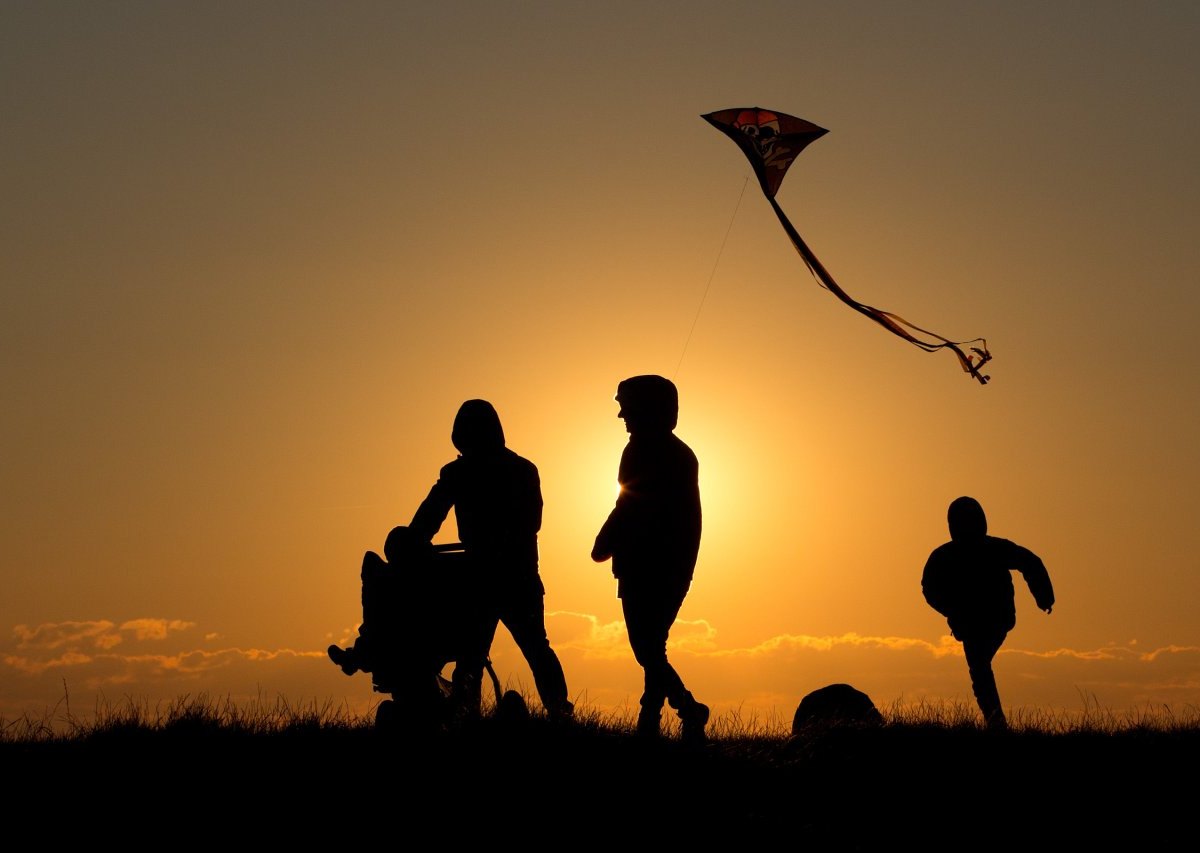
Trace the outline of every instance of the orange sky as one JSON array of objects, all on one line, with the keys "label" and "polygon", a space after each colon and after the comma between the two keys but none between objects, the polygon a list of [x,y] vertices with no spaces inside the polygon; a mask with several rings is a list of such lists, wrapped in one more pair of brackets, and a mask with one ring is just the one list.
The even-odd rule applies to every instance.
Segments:
[{"label": "orange sky", "polygon": [[[608,568],[587,559],[593,536],[611,505],[624,432],[611,397],[621,377],[651,371],[674,377],[682,394],[679,433],[699,455],[706,527],[695,583],[673,635],[673,658],[695,692],[719,710],[789,718],[804,692],[845,680],[885,702],[970,697],[964,662],[918,587],[925,556],[946,538],[945,505],[961,493],[981,499],[995,532],[1043,556],[1059,593],[1053,616],[1040,614],[1018,579],[1018,623],[996,665],[1005,704],[1078,709],[1086,695],[1109,707],[1200,704],[1200,534],[1192,518],[1200,358],[1189,340],[1199,305],[1196,8],[1188,4],[874,3],[451,4],[442,8],[351,4],[9,4],[0,9],[0,100],[6,121],[0,265],[2,491],[0,495],[0,714],[45,711],[69,688],[73,703],[197,694],[371,702],[367,678],[344,679],[323,654],[356,627],[360,554],[408,519],[453,451],[448,432],[459,402],[481,396],[496,404],[512,448],[540,466],[546,506],[541,548],[551,640],[562,655],[572,696],[606,709],[632,706],[640,690]],[[754,184],[741,153],[698,115],[742,104],[777,108],[831,129],[794,164],[777,200],[849,294],[949,336],[988,338],[993,382],[981,389],[945,354],[921,354],[817,287]],[[503,632],[494,653],[502,677],[529,687],[530,675]],[[713,280],[685,355],[684,345],[711,274]]]}]

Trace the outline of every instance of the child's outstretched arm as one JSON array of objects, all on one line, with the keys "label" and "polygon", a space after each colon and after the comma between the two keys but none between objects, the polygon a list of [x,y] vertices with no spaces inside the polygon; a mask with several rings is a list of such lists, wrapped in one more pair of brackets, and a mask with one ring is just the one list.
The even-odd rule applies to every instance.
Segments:
[{"label": "child's outstretched arm", "polygon": [[1041,558],[1028,549],[1017,546],[1017,552],[1019,556],[1016,567],[1022,574],[1039,608],[1047,613],[1051,613],[1055,600],[1053,588],[1047,571]]}]

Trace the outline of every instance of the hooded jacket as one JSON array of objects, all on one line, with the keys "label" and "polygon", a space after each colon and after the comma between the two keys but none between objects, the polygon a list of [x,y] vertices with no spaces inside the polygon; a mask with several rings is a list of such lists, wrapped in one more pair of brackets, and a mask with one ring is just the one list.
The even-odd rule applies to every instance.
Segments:
[{"label": "hooded jacket", "polygon": [[1050,579],[1042,560],[1030,550],[1006,539],[985,535],[976,538],[951,541],[934,550],[927,561],[922,578],[923,594],[930,606],[947,618],[949,626],[957,638],[963,630],[988,629],[1012,630],[1016,622],[1014,587],[1011,575],[1012,569],[1021,572],[1040,609],[1052,608],[1055,599]]},{"label": "hooded jacket", "polygon": [[537,533],[540,529],[543,505],[536,465],[507,448],[498,414],[489,402],[471,399],[461,406],[454,423],[451,439],[460,455],[441,469],[439,478],[415,514],[410,526],[420,537],[429,540],[440,528],[452,507],[455,511],[459,537],[467,553],[481,560],[494,570],[517,575],[537,575],[538,559]]},{"label": "hooded jacket", "polygon": [[675,596],[686,591],[693,577],[701,537],[702,515],[698,482],[698,461],[693,451],[673,433],[678,419],[678,392],[673,382],[659,375],[640,375],[619,382],[616,398],[621,407],[618,416],[625,420],[631,437],[622,454],[618,475],[620,492],[613,509],[597,537],[592,556],[597,560],[612,558],[612,572],[619,582],[618,595],[623,598],[628,588],[668,590]]},{"label": "hooded jacket", "polygon": [[987,520],[982,506],[973,497],[963,496],[950,503],[947,519],[952,540],[935,549],[928,559],[922,575],[922,590],[928,604],[947,618],[952,634],[960,638],[963,631],[988,630],[1010,631],[1015,626],[1016,614],[1011,570],[1020,571],[1039,608],[1049,611],[1055,602],[1052,584],[1042,560],[1031,551],[1009,540],[987,535]]}]

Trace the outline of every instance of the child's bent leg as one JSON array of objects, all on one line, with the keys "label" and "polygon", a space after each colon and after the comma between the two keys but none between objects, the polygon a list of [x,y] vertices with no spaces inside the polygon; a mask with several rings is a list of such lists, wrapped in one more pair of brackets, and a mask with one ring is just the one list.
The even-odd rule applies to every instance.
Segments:
[{"label": "child's bent leg", "polygon": [[980,631],[964,632],[963,643],[974,695],[988,727],[1002,729],[1007,727],[992,666],[993,658],[1000,648],[1008,631],[990,630]]}]

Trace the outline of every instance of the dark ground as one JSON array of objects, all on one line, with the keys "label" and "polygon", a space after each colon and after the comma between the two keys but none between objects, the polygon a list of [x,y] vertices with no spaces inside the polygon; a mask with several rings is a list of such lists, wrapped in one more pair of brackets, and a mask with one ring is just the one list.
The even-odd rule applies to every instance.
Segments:
[{"label": "dark ground", "polygon": [[612,728],[593,724],[554,725],[538,718],[519,725],[486,720],[468,728],[420,737],[356,727],[303,727],[268,734],[231,731],[217,724],[183,720],[159,729],[120,726],[62,742],[0,743],[2,806],[9,827],[26,826],[47,845],[82,840],[167,844],[178,841],[309,846],[327,843],[419,843],[430,831],[456,848],[462,843],[570,847],[680,841],[750,847],[776,843],[819,849],[875,849],[885,844],[995,849],[1012,844],[1032,849],[1124,846],[1122,838],[1141,848],[1185,845],[1198,833],[1200,732],[1124,732],[1116,734],[989,734],[971,727],[889,725],[878,729],[829,728],[798,738],[728,739],[692,746],[671,738],[647,742]]}]

